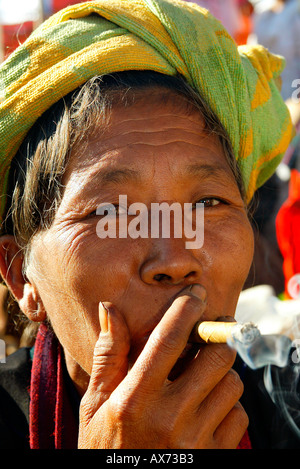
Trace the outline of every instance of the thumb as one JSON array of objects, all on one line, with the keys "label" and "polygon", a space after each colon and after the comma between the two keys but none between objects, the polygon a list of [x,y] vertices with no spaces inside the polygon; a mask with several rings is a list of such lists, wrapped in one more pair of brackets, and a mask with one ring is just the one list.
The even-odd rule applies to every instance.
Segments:
[{"label": "thumb", "polygon": [[89,402],[89,413],[94,414],[102,404],[109,398],[111,394],[125,377],[128,370],[128,355],[130,347],[130,337],[127,325],[121,313],[110,303],[99,303],[99,316],[101,331],[95,346],[92,369],[89,385],[85,397],[85,402]]}]

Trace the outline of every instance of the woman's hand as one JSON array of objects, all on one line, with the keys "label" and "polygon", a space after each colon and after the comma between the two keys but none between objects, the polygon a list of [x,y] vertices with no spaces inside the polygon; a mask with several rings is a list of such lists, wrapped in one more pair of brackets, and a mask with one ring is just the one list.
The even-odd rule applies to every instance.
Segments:
[{"label": "woman's hand", "polygon": [[122,316],[111,304],[107,306],[108,314],[100,313],[101,332],[95,348],[93,366],[89,386],[81,402],[80,415],[79,448],[121,448],[182,449],[205,448],[236,448],[248,425],[247,415],[238,401],[243,391],[243,386],[238,376],[231,368],[234,362],[235,354],[227,345],[206,345],[184,371],[173,382],[168,379],[170,372],[186,345],[193,326],[199,318],[204,307],[203,296],[199,286],[182,292],[165,314],[150,336],[143,350],[131,370],[127,372],[130,343],[129,332]]}]

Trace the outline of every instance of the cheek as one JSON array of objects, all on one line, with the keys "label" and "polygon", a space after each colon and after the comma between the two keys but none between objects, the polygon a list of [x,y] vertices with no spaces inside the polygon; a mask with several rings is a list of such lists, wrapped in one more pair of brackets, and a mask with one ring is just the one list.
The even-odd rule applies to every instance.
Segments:
[{"label": "cheek", "polygon": [[40,266],[35,277],[37,287],[48,316],[57,336],[65,349],[87,371],[93,352],[94,345],[99,333],[99,301],[112,301],[118,303],[118,295],[126,290],[129,277],[128,249],[124,249],[124,239],[121,248],[118,240],[101,240],[90,231],[82,229],[77,231],[73,230],[73,236],[69,233],[48,232],[44,238],[36,243],[34,255]]},{"label": "cheek", "polygon": [[228,229],[228,233],[224,232],[221,242],[223,246],[222,250],[224,259],[224,270],[230,272],[231,281],[236,282],[240,285],[243,285],[249,272],[253,257],[253,233],[250,224],[241,224],[235,228],[232,233]]},{"label": "cheek", "polygon": [[[52,277],[54,286],[57,281],[63,285],[65,291],[71,293],[75,298],[79,298],[83,295],[86,300],[94,298],[99,295],[101,288],[104,288],[106,284],[111,284],[111,279],[118,280],[118,272],[121,276],[126,267],[120,255],[125,252],[122,246],[116,246],[118,240],[99,239],[96,233],[96,229],[93,225],[87,226],[77,224],[60,231],[54,231],[52,234],[48,233],[39,249],[40,265],[45,266],[44,271],[48,278]],[[55,258],[49,254],[55,251]]]},{"label": "cheek", "polygon": [[[254,245],[253,232],[249,221],[246,214],[240,213],[225,217],[216,223],[212,220],[206,219],[204,245],[209,243],[216,257],[215,261],[219,264],[224,264],[224,270],[228,269],[229,273],[236,277],[247,275],[252,261]],[[232,269],[233,264],[237,268],[235,273]]]},{"label": "cheek", "polygon": [[208,299],[220,315],[232,314],[235,309],[238,298],[249,272],[251,266],[253,255],[253,232],[246,215],[240,219],[230,218],[216,227],[212,222],[206,224],[205,238],[203,247],[207,260],[205,263],[207,278],[209,278],[208,287],[210,293]]},{"label": "cheek", "polygon": [[77,297],[85,300],[99,303],[99,301],[116,301],[121,292],[125,290],[129,278],[133,275],[131,259],[128,254],[128,245],[127,240],[109,239],[101,239],[97,238],[92,242],[87,240],[73,252],[68,261],[68,270],[72,272],[72,276],[69,276],[69,283]]}]

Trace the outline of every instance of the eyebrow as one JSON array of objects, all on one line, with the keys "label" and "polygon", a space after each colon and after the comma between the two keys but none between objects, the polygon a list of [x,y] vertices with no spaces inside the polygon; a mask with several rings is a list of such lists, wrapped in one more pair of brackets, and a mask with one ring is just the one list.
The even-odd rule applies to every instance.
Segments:
[{"label": "eyebrow", "polygon": [[[123,183],[137,183],[137,184],[142,182],[142,175],[139,171],[127,168],[121,169],[105,169],[101,170],[100,177],[100,182],[102,187],[112,184],[115,185],[119,185]],[[219,180],[225,177],[230,178],[230,176],[224,167],[220,165],[215,165],[195,163],[186,167],[184,172],[181,176],[193,176],[200,177],[203,179],[215,178]]]},{"label": "eyebrow", "polygon": [[228,171],[224,168],[225,167],[220,165],[200,164],[196,163],[187,166],[185,171],[187,175],[196,176],[200,176],[205,179],[212,178],[217,178],[224,177],[230,178],[231,174],[232,173]]},{"label": "eyebrow", "polygon": [[125,168],[127,169],[107,169],[101,170],[100,176],[101,182],[102,185],[111,184],[119,184],[129,182],[140,182],[141,180],[141,175],[138,171]]}]

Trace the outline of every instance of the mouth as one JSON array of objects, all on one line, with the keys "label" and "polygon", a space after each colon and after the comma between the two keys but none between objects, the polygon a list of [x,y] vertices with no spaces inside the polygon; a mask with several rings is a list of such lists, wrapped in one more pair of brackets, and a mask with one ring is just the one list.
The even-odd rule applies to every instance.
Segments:
[{"label": "mouth", "polygon": [[[184,372],[184,371],[194,359],[195,359],[199,352],[206,344],[193,342],[188,342],[170,372],[168,376],[168,381],[174,381],[178,376]],[[144,348],[149,337],[149,335],[143,337],[143,340],[140,340],[138,344],[136,343],[132,349],[129,355],[129,369],[131,368]]]},{"label": "mouth", "polygon": [[[131,368],[144,348],[151,334],[174,300],[174,298],[178,296],[180,292],[177,292],[167,303],[162,305],[157,314],[150,322],[147,328],[144,332],[132,337],[131,344],[131,350],[129,354],[129,369]],[[201,342],[197,341],[191,336],[185,347],[172,368],[168,376],[168,380],[173,381],[183,372],[196,357],[203,346]],[[199,311],[199,319],[204,320],[206,316],[204,311],[201,311],[202,315]],[[206,301],[202,304],[206,305]],[[186,289],[185,286],[182,291]],[[205,292],[204,286],[203,288]]]}]

